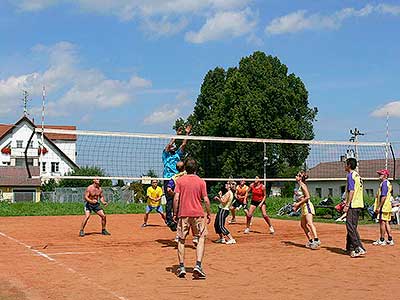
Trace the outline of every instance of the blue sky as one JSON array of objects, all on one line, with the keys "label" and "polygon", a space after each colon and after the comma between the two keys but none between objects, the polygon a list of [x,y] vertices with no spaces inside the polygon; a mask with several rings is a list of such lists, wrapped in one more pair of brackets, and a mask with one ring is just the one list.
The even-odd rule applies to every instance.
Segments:
[{"label": "blue sky", "polygon": [[319,112],[315,128],[316,138],[322,140],[348,140],[350,128],[357,127],[367,134],[361,139],[381,141],[385,139],[386,110],[390,112],[391,140],[399,140],[396,135],[400,132],[400,58],[400,1],[366,1],[210,0],[121,0],[117,1],[93,0],[2,0],[0,6],[0,123],[13,123],[20,117],[22,112],[22,90],[26,89],[31,94],[30,113],[38,122],[40,118],[41,90],[43,83],[47,89],[47,124],[77,125],[78,129],[158,133],[172,133],[171,125],[177,117],[186,117],[192,112],[203,78],[207,71],[218,66],[227,67],[236,66],[241,58],[259,50],[276,56],[304,81],[309,92],[310,105],[318,107]]}]

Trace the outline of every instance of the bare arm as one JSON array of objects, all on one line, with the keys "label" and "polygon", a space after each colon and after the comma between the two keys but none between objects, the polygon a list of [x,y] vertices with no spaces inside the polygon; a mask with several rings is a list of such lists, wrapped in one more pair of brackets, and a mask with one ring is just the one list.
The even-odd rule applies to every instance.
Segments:
[{"label": "bare arm", "polygon": [[173,204],[174,217],[177,218],[178,214],[179,201],[179,197],[180,193],[175,193],[174,197]]},{"label": "bare arm", "polygon": [[258,207],[261,207],[265,201],[266,199],[266,189],[264,184],[263,189],[263,198],[261,202],[259,203]]},{"label": "bare arm", "polygon": [[100,189],[101,193],[100,191],[100,197],[99,195],[100,201],[101,201],[103,205],[107,206],[109,204],[105,201],[105,197],[104,197],[102,189]]},{"label": "bare arm", "polygon": [[348,191],[348,193],[346,197],[346,204],[343,210],[343,211],[347,213],[348,210],[353,198],[354,194],[354,190],[350,190],[352,191]]},{"label": "bare arm", "polygon": [[310,199],[310,196],[307,185],[303,183],[300,184],[300,185],[303,191],[304,196],[297,202],[293,204],[293,205],[295,212],[298,208],[299,207],[305,203]]},{"label": "bare arm", "polygon": [[205,207],[206,207],[207,219],[207,223],[208,225],[211,221],[211,216],[210,201],[207,195],[202,199],[204,199]]},{"label": "bare arm", "polygon": [[[192,128],[192,125],[187,125],[185,128],[186,135],[187,137],[190,133]],[[187,139],[184,139],[180,147],[181,151],[183,152],[185,148],[187,143]]]}]

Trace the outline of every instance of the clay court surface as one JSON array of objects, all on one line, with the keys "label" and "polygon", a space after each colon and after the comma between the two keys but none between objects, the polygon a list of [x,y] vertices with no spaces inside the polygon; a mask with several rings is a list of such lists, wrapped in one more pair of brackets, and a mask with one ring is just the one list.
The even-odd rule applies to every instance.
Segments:
[{"label": "clay court surface", "polygon": [[[48,217],[14,217],[0,218],[0,299],[72,299],[76,300],[107,299],[289,299],[378,299],[386,295],[393,298],[398,298],[397,288],[390,292],[390,287],[397,284],[400,263],[399,246],[371,246],[372,241],[378,237],[378,229],[376,225],[360,226],[360,232],[368,253],[365,258],[352,259],[343,253],[345,230],[345,225],[316,223],[323,244],[320,250],[315,251],[304,248],[305,240],[297,221],[274,220],[276,235],[269,235],[263,219],[255,219],[250,235],[243,235],[244,218],[239,219],[239,224],[228,225],[239,244],[233,245],[223,245],[211,243],[217,237],[210,223],[203,267],[207,274],[207,280],[192,280],[191,272],[195,259],[191,238],[187,240],[186,255],[187,279],[178,279],[174,273],[177,267],[176,246],[174,235],[161,221],[157,215],[151,215],[149,221],[154,225],[141,230],[142,215],[108,215],[108,226],[111,236],[99,235],[100,223],[98,216],[92,216],[86,229],[87,235],[83,238],[77,237],[82,216]],[[394,231],[394,239],[400,241],[399,231]]]}]

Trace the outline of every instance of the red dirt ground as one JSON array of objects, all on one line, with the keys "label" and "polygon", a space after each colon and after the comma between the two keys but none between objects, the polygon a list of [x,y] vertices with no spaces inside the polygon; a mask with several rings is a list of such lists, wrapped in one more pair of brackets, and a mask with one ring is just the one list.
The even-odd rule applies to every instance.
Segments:
[{"label": "red dirt ground", "polygon": [[[151,215],[149,221],[155,225],[141,229],[142,215],[108,215],[108,228],[112,236],[99,235],[100,221],[96,215],[91,218],[86,229],[87,235],[83,238],[77,237],[82,216],[50,217],[14,217],[0,218],[0,299],[12,300],[21,299],[65,299],[84,300],[121,299],[281,299],[378,299],[386,295],[392,297],[398,290],[390,290],[397,280],[400,261],[398,246],[371,246],[372,241],[378,237],[378,226],[360,226],[360,233],[368,252],[366,257],[353,259],[343,253],[345,238],[345,225],[316,223],[322,244],[321,249],[315,251],[304,248],[306,241],[297,221],[273,220],[276,234],[269,235],[263,219],[255,219],[250,235],[243,235],[244,219],[239,219],[241,223],[229,226],[238,243],[234,245],[223,245],[211,243],[217,237],[210,223],[203,266],[208,278],[202,281],[192,279],[190,272],[195,260],[195,252],[190,238],[187,242],[186,255],[186,265],[189,272],[186,279],[178,279],[174,273],[177,266],[177,256],[174,235],[162,222],[158,215]],[[393,231],[394,239],[400,241],[399,231]]]}]

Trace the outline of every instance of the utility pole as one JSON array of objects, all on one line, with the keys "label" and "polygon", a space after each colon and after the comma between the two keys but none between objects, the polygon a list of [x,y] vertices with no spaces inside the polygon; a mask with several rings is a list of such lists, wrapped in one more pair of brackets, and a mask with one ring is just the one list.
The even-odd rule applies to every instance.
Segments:
[{"label": "utility pole", "polygon": [[365,133],[361,133],[356,127],[354,130],[350,129],[350,132],[351,136],[349,140],[350,141],[355,143],[355,158],[357,161],[357,173],[358,171],[359,162],[358,155],[358,150],[357,146],[358,140],[358,136],[363,136],[364,134]]},{"label": "utility pole", "polygon": [[27,105],[29,100],[28,97],[28,92],[25,90],[23,90],[23,97],[22,101],[23,101],[24,112],[24,116],[27,117],[28,115]]}]

